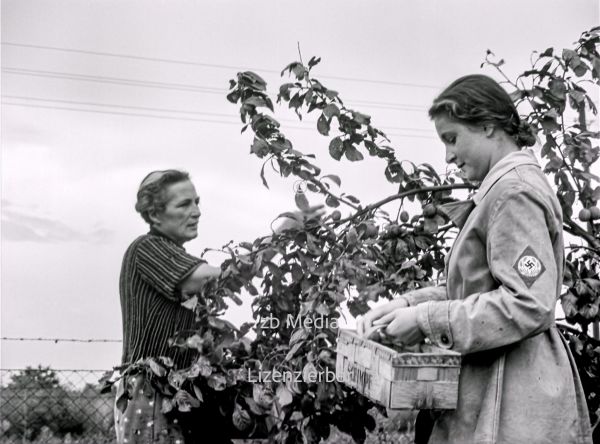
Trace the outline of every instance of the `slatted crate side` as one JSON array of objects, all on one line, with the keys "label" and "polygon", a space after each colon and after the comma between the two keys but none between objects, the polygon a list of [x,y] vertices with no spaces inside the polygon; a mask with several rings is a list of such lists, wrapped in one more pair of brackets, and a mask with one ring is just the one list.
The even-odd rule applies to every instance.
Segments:
[{"label": "slatted crate side", "polygon": [[336,365],[336,371],[337,377],[347,385],[353,388],[370,399],[379,403],[385,406],[389,405],[391,381],[383,377],[371,369],[367,369],[356,362],[342,355],[338,355]]},{"label": "slatted crate side", "polygon": [[430,345],[423,345],[421,353],[400,352],[370,340],[362,338],[352,331],[342,330],[338,337],[336,372],[341,380],[372,400],[390,409],[420,409],[424,408],[455,409],[457,404],[458,384],[460,369],[460,354]]}]

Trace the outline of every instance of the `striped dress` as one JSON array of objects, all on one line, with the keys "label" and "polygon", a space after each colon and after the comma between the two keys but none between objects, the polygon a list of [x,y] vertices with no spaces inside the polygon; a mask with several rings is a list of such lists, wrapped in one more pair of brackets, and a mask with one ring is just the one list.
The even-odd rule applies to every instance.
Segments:
[{"label": "striped dress", "polygon": [[[154,229],[147,234],[139,237],[129,247],[124,256],[120,278],[120,293],[123,328],[123,345],[122,364],[134,363],[141,358],[167,356],[173,359],[179,369],[191,364],[192,352],[169,346],[167,340],[179,332],[185,339],[194,328],[195,314],[181,305],[182,299],[177,286],[204,261],[187,253],[182,247]],[[117,399],[126,386],[132,397],[123,413],[115,407],[115,422],[118,444],[143,443],[166,443],[181,444],[185,443],[183,431],[177,423],[173,424],[161,412],[162,397],[146,383],[144,376],[139,374],[123,380],[117,390]]]}]

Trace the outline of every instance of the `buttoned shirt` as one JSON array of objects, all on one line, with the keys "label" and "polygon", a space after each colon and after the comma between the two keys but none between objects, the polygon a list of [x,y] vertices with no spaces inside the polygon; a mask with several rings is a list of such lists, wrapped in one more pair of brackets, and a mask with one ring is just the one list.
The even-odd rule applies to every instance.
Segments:
[{"label": "buttoned shirt", "polygon": [[440,347],[460,352],[463,356],[457,410],[443,412],[437,419],[429,443],[486,443],[562,443],[591,443],[590,423],[584,395],[573,358],[564,339],[555,326],[555,307],[561,291],[564,263],[564,252],[561,208],[531,149],[507,154],[493,166],[472,199],[473,207],[446,258],[446,287],[436,287],[433,299],[424,302],[417,297],[406,296],[410,305],[416,305],[419,328],[432,342]]}]

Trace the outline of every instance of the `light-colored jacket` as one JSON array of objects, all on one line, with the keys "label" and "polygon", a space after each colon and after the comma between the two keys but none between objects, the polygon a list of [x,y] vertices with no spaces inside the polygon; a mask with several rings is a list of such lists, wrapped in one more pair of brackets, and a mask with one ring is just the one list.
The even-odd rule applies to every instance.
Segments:
[{"label": "light-colored jacket", "polygon": [[439,287],[434,300],[421,301],[418,295],[407,297],[410,305],[417,305],[418,326],[435,345],[460,352],[463,356],[457,409],[442,413],[436,421],[429,443],[462,444],[542,444],[591,443],[590,423],[584,395],[575,364],[565,341],[555,326],[555,306],[561,290],[564,264],[564,252],[561,208],[531,149],[509,154],[494,165],[473,197],[474,206],[458,235],[446,260],[446,287]]}]

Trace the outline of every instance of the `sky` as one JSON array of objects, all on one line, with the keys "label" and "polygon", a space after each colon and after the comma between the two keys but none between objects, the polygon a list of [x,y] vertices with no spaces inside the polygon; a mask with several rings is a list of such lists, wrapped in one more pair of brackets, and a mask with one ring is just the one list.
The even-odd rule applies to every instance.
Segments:
[{"label": "sky", "polygon": [[[148,228],[133,208],[140,179],[154,169],[179,168],[189,171],[202,201],[199,237],[185,245],[190,253],[200,255],[205,247],[218,248],[231,240],[251,240],[269,232],[271,223],[281,212],[294,209],[294,180],[267,173],[270,189],[263,187],[259,175],[262,162],[249,154],[250,134],[242,134],[236,107],[225,100],[229,80],[242,70],[251,69],[266,79],[271,93],[287,80],[278,74],[287,64],[298,59],[298,45],[305,61],[314,55],[323,58],[313,73],[352,107],[372,116],[374,124],[387,131],[400,159],[429,163],[444,171],[443,147],[425,113],[429,103],[443,87],[459,76],[480,72],[499,78],[491,68],[479,68],[488,48],[506,61],[505,70],[511,76],[528,68],[532,50],[569,46],[599,21],[599,3],[594,0],[537,1],[488,0],[484,2],[460,0],[336,1],[319,2],[263,1],[157,1],[5,0],[1,2],[1,170],[1,331],[2,337],[101,339],[122,339],[118,279],[123,254],[128,245]],[[300,123],[289,110],[276,108],[276,116],[297,150],[315,154],[324,172],[341,175],[344,190],[369,203],[394,193],[394,187],[383,178],[384,163],[369,159],[352,164],[327,158],[328,139],[318,135],[312,115]],[[18,368],[39,364],[66,369],[107,369],[120,362],[120,343],[70,343],[1,341],[0,368]],[[237,325],[251,318],[247,303],[228,312],[226,317]],[[213,252],[205,257],[217,266],[225,257]]]}]

